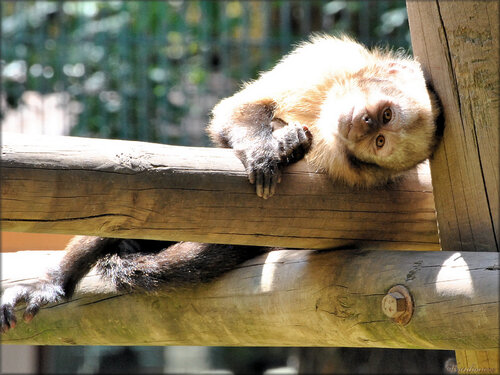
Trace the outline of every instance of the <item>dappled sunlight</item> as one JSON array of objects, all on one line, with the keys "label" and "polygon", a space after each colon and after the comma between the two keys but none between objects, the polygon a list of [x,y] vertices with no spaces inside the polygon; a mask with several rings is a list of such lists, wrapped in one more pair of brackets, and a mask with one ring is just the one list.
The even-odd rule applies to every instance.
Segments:
[{"label": "dappled sunlight", "polygon": [[264,265],[262,269],[261,282],[260,286],[261,292],[267,292],[271,291],[277,266],[280,261],[286,253],[285,251],[270,251],[267,256]]},{"label": "dappled sunlight", "polygon": [[302,269],[307,266],[310,252],[308,251],[303,251],[297,252],[293,250],[276,250],[268,253],[263,266],[262,269],[260,281],[260,292],[264,293],[276,290],[277,286],[276,285],[279,275],[283,276],[285,280],[289,280],[287,274],[292,273],[296,275],[302,274]]},{"label": "dappled sunlight", "polygon": [[430,173],[430,169],[429,160],[427,160],[417,165],[416,170],[416,178],[421,186],[428,186],[432,187],[431,182]]},{"label": "dappled sunlight", "polygon": [[457,296],[461,296],[472,297],[474,290],[470,271],[468,265],[460,253],[457,252],[444,261],[437,276],[436,283],[436,290],[440,295]]}]

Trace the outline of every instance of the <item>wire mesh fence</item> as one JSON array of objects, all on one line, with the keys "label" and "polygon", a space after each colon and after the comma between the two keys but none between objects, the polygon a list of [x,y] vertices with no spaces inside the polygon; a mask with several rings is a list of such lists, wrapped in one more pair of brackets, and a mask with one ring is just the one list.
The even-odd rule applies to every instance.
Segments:
[{"label": "wire mesh fence", "polygon": [[207,122],[210,110],[219,99],[234,92],[242,82],[256,77],[258,72],[270,67],[297,42],[303,40],[313,32],[346,33],[371,46],[381,42],[390,46],[407,48],[409,44],[408,27],[404,0],[386,1],[328,1],[324,0],[280,1],[170,1],[2,1],[2,130],[79,135],[110,138],[133,139],[190,145],[207,145],[208,141],[203,130]]}]

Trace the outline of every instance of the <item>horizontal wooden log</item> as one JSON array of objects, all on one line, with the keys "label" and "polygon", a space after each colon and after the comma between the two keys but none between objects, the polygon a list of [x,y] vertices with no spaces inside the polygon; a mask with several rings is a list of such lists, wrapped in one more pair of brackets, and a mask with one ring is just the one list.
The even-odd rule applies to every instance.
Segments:
[{"label": "horizontal wooden log", "polygon": [[[84,279],[73,300],[43,308],[30,324],[20,321],[15,329],[2,337],[2,344],[67,345],[211,345],[263,346],[330,346],[440,349],[490,349],[499,347],[499,254],[489,252],[469,253],[348,250],[330,251],[296,250],[278,250],[255,258],[211,283],[149,295],[139,293],[115,294],[113,288],[93,273]],[[22,252],[2,254],[2,288],[28,282],[43,272],[44,268],[57,262],[65,252]],[[404,285],[413,297],[414,312],[410,322],[404,326],[392,322],[381,310],[381,301],[389,289],[396,284]]]},{"label": "horizontal wooden log", "polygon": [[253,186],[249,184],[241,163],[230,149],[180,147],[138,142],[67,137],[47,137],[3,134],[2,157],[1,224],[3,230],[10,231],[97,235],[107,237],[197,241],[201,242],[309,248],[325,248],[353,246],[375,249],[439,250],[439,244],[430,176],[427,165],[410,173],[403,182],[384,188],[357,191],[329,180],[324,174],[315,172],[303,161],[286,169],[276,195],[267,200],[257,197]]}]

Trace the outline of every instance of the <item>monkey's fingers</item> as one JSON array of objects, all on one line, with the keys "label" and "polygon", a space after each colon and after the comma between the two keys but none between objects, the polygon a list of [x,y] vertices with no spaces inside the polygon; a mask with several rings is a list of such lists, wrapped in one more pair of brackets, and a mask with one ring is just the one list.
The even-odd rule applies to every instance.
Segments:
[{"label": "monkey's fingers", "polygon": [[[309,129],[306,125],[302,125],[302,132],[300,132],[299,137],[301,143],[303,147],[309,148],[311,146],[312,140],[312,134]],[[305,135],[305,139],[304,137]]]},{"label": "monkey's fingers", "polygon": [[284,127],[274,132],[273,135],[279,143],[280,155],[281,160],[284,165],[295,162],[301,159],[309,149],[312,141],[312,135],[307,126],[296,123],[291,123]]},{"label": "monkey's fingers", "polygon": [[256,187],[256,195],[262,198],[264,193],[264,174],[260,171],[256,173],[255,183]]},{"label": "monkey's fingers", "polygon": [[33,304],[28,306],[23,314],[23,319],[26,323],[30,323],[34,317],[38,312],[40,308],[40,305]]},{"label": "monkey's fingers", "polygon": [[288,163],[295,162],[301,160],[310,148],[312,141],[312,135],[309,130],[307,126],[297,126],[297,133],[298,143],[296,147],[292,151],[291,155],[289,156]]},{"label": "monkey's fingers", "polygon": [[256,180],[256,174],[254,170],[252,170],[247,173],[247,174],[249,181],[251,184],[255,184]]},{"label": "monkey's fingers", "polygon": [[17,320],[15,316],[14,310],[16,305],[20,302],[26,298],[27,288],[23,286],[18,285],[10,288],[7,288],[2,296],[0,308],[0,329],[3,334],[16,326]]},{"label": "monkey's fingers", "polygon": [[312,141],[312,135],[307,126],[303,125],[296,125],[297,137],[298,141],[293,153],[291,154],[295,154],[299,157],[302,158],[309,149],[311,145]]},{"label": "monkey's fingers", "polygon": [[269,197],[273,196],[276,192],[277,184],[281,182],[281,170],[282,169],[278,168],[277,172],[271,176],[269,190]]},{"label": "monkey's fingers", "polygon": [[63,290],[61,286],[55,283],[51,282],[41,282],[38,286],[29,292],[25,299],[27,304],[23,317],[24,321],[28,324],[39,311],[41,307],[51,303],[57,302],[64,298],[64,294]]},{"label": "monkey's fingers", "polygon": [[[264,174],[263,179],[262,199],[267,199],[273,195],[275,190],[275,185],[276,185],[275,181],[273,181],[274,174],[269,172]],[[274,189],[273,187],[274,184]]]},{"label": "monkey's fingers", "polygon": [[272,175],[269,173],[265,173],[261,171],[260,170],[257,174],[256,181],[256,194],[260,197],[264,199],[268,199],[271,195],[272,197],[271,191],[272,191],[271,187],[271,183]]},{"label": "monkey's fingers", "polygon": [[6,333],[9,329],[11,329],[15,328],[17,321],[17,320],[14,313],[14,308],[12,305],[8,304],[4,304],[1,306],[0,315],[0,328],[2,333]]},{"label": "monkey's fingers", "polygon": [[270,162],[263,168],[257,169],[255,172],[256,177],[255,182],[257,195],[262,198],[267,199],[275,194],[277,185],[281,179],[281,170],[277,160],[273,160],[275,161]]}]

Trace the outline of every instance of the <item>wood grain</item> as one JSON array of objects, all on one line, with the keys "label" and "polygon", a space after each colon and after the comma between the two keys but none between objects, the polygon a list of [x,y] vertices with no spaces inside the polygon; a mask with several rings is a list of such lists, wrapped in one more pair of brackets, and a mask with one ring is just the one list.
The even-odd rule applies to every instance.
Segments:
[{"label": "wood grain", "polygon": [[377,249],[420,250],[440,250],[429,172],[426,165],[408,175],[404,181],[386,188],[358,191],[332,182],[324,174],[316,172],[303,161],[286,169],[277,194],[269,200],[258,198],[248,181],[242,165],[230,149],[180,147],[138,142],[67,137],[35,137],[5,134],[2,138],[1,229],[10,231],[97,235],[107,237],[160,239],[165,240],[276,246],[299,248],[326,248],[346,246]]},{"label": "wood grain", "polygon": [[414,54],[423,65],[443,103],[446,126],[443,141],[431,161],[431,170],[442,248],[466,251],[499,251],[499,110],[499,13],[498,2],[480,1],[453,2],[447,1],[408,1],[407,6]]},{"label": "wood grain", "polygon": [[[439,234],[443,250],[459,249],[463,251],[499,251],[499,87],[499,1],[470,1],[460,2],[438,1],[406,1],[414,54],[421,61],[443,102],[446,126],[443,142],[431,162],[431,169],[436,206],[438,214]],[[499,353],[497,349],[489,351],[456,350],[457,369],[460,374],[485,373],[500,373]]]},{"label": "wood grain", "polygon": [[[490,349],[499,347],[499,259],[497,253],[419,252],[351,250],[332,251],[278,250],[250,260],[212,283],[197,285],[190,288],[165,290],[149,295],[138,293],[116,294],[111,286],[92,273],[84,279],[73,300],[44,308],[29,325],[20,321],[15,329],[2,337],[2,344],[65,345],[203,345],[268,346],[331,346],[441,349]],[[35,252],[2,253],[2,288],[37,280],[48,266],[56,264],[65,252]],[[396,284],[403,284],[413,296],[414,315],[406,327],[395,324],[382,312],[381,301],[387,291]]]}]

